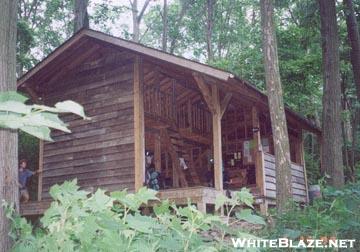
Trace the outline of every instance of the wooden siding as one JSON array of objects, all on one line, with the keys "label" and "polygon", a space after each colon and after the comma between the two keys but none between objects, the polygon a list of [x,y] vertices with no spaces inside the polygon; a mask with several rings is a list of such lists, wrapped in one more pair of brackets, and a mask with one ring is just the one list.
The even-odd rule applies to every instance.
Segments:
[{"label": "wooden siding", "polygon": [[[303,202],[307,202],[307,192],[305,179],[304,168],[300,165],[292,163],[291,167],[292,181],[292,186],[293,196],[295,201]],[[275,158],[272,154],[264,153],[264,163],[265,185],[265,196],[271,198],[276,198],[276,179],[275,162]]]},{"label": "wooden siding", "polygon": [[117,190],[127,188],[134,191],[135,176],[134,171],[134,147],[133,70],[133,62],[129,61],[125,63],[99,66],[95,69],[83,70],[69,76],[65,76],[51,87],[49,92],[44,93],[44,99],[46,104],[52,105],[58,101],[73,100],[84,106],[86,114],[93,119],[85,121],[78,117],[70,114],[61,117],[67,123],[73,133],[69,134],[58,131],[53,131],[52,136],[55,142],[44,144],[42,187],[42,198],[46,200],[49,196],[49,189],[52,185],[61,183],[66,180],[71,180],[77,178],[79,186],[89,190],[94,190],[99,187],[109,190]]}]

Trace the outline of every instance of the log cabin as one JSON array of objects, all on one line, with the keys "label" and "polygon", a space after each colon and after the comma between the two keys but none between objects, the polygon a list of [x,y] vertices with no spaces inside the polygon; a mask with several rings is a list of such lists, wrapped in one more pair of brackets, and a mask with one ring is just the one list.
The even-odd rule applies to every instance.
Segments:
[{"label": "log cabin", "polygon": [[[52,132],[53,142],[39,142],[39,168],[42,172],[39,178],[37,199],[20,205],[21,214],[25,216],[41,215],[50,203],[49,189],[52,185],[76,178],[81,187],[90,191],[100,188],[110,191],[126,189],[136,191],[144,185],[147,154],[151,153],[153,166],[161,175],[161,187],[158,194],[161,199],[168,199],[180,205],[190,201],[203,211],[207,211],[214,205],[216,196],[225,190],[236,191],[243,187],[250,188],[261,210],[266,211],[267,207],[276,203],[276,185],[274,149],[267,96],[249,83],[228,72],[216,68],[92,30],[85,29],[78,32],[18,80],[18,90],[27,93],[35,103],[54,105],[57,101],[72,100],[84,105],[85,113],[93,119],[85,121],[73,115],[61,116],[71,130],[70,134],[57,131]],[[295,201],[306,203],[309,199],[303,147],[303,132],[308,131],[320,135],[321,131],[305,118],[286,107],[286,113],[291,153],[292,190]]]}]

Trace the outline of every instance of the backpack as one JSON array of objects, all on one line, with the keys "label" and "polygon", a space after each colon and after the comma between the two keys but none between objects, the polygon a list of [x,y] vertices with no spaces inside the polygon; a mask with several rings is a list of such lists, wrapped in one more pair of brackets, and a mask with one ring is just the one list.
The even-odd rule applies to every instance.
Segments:
[{"label": "backpack", "polygon": [[158,191],[160,189],[160,185],[159,181],[160,173],[152,169],[151,169],[147,171],[146,175],[147,187],[154,190]]}]

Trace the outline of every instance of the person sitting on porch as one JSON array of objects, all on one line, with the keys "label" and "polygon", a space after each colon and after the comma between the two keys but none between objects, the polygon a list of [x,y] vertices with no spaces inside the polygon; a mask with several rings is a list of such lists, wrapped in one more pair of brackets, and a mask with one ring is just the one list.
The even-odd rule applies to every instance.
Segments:
[{"label": "person sitting on porch", "polygon": [[28,202],[29,200],[29,192],[27,188],[27,182],[30,177],[36,174],[39,174],[40,172],[39,170],[35,171],[32,171],[27,168],[27,161],[23,159],[24,160],[20,160],[19,167],[19,172],[18,177],[19,187],[20,201],[24,202]]}]

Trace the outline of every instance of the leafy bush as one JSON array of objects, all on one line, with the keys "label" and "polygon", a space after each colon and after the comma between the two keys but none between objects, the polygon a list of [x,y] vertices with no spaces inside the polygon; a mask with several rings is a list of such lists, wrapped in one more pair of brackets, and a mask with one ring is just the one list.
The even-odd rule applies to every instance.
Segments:
[{"label": "leafy bush", "polygon": [[[11,235],[14,241],[13,251],[146,251],[230,251],[234,250],[231,242],[226,237],[230,236],[243,237],[253,237],[253,236],[231,228],[228,222],[222,221],[219,216],[204,214],[191,205],[184,207],[177,207],[167,201],[160,202],[156,196],[157,192],[149,189],[143,188],[136,193],[129,193],[122,191],[113,192],[109,195],[100,189],[93,194],[80,190],[75,181],[67,182],[62,185],[56,185],[51,188],[50,193],[54,200],[49,208],[41,219],[41,228],[35,229],[23,218],[16,215],[11,207],[7,206],[7,215],[12,223]],[[237,206],[245,204],[252,208],[253,198],[247,189],[243,189],[231,199],[224,197],[218,200],[217,209],[223,204],[232,204]],[[263,223],[261,217],[254,215],[248,210],[242,210],[238,215],[241,220],[248,220],[252,222]],[[154,212],[151,216],[141,215],[141,208],[146,206],[149,202],[158,203],[154,208]],[[204,233],[214,230],[220,234],[217,240],[207,238]]]},{"label": "leafy bush", "polygon": [[[303,207],[293,204],[290,210],[283,214],[271,216],[274,218],[274,227],[267,230],[269,236],[273,238],[283,237],[287,237],[295,240],[301,238],[311,237],[317,239],[324,237],[335,237],[338,239],[357,239],[357,247],[360,239],[360,183],[348,184],[343,190],[337,190],[331,187],[326,187],[323,189],[322,198],[314,200],[313,204]],[[359,246],[353,250],[359,251]]]}]

